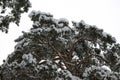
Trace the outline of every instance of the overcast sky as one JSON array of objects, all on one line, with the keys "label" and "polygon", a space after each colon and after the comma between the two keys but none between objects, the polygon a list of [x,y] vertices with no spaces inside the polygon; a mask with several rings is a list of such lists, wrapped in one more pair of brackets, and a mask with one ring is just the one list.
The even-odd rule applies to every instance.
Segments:
[{"label": "overcast sky", "polygon": [[[108,33],[109,33],[113,36],[116,37],[117,41],[120,42],[120,33],[119,29],[120,25],[120,0],[31,0],[32,5],[32,9],[29,10],[40,10],[42,12],[48,12],[54,15],[54,18],[58,18],[57,19],[61,18],[65,18],[69,20],[70,21],[75,21],[79,22],[80,20],[84,20],[87,24],[94,25],[95,25],[99,28],[105,29],[103,30]],[[6,59],[8,55],[14,51],[14,47],[15,45],[14,41],[20,34],[21,36],[21,31],[28,31],[30,29],[32,22],[31,24],[29,17],[28,19],[27,14],[23,14],[25,15],[22,15],[21,23],[20,27],[16,27],[15,23],[10,25],[9,33],[7,34],[0,32],[0,64],[2,63],[3,59]]]}]

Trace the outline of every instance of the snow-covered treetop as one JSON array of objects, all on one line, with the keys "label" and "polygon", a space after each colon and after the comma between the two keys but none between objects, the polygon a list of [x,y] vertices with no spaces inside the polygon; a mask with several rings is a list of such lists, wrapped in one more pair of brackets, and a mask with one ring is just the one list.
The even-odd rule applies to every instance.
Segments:
[{"label": "snow-covered treetop", "polygon": [[[16,70],[16,67],[12,65],[16,65],[21,70],[25,70],[27,75],[28,75],[27,80],[30,76],[30,75],[34,76],[33,79],[37,78],[41,80],[50,78],[50,80],[67,80],[65,79],[72,80],[102,80],[106,79],[107,80],[111,79],[115,80],[116,79],[120,79],[118,76],[120,75],[119,72],[120,52],[120,45],[116,43],[115,39],[112,36],[100,29],[95,26],[86,24],[83,20],[79,22],[72,22],[73,26],[71,27],[68,20],[63,18],[59,19],[55,19],[52,14],[38,11],[32,11],[29,15],[30,19],[34,22],[33,23],[32,27],[29,32],[22,32],[23,34],[15,40],[16,44],[14,52],[10,55],[9,55],[3,66],[1,66],[5,68],[5,72],[7,70]],[[37,73],[34,75],[30,73],[32,73]],[[17,71],[15,74],[18,75]],[[11,65],[13,66],[8,66]],[[112,75],[113,77],[110,76]]]}]

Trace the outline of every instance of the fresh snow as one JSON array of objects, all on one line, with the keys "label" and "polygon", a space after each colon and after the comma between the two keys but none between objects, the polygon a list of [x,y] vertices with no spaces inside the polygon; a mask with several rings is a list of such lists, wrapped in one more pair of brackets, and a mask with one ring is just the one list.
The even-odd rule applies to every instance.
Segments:
[{"label": "fresh snow", "polygon": [[22,57],[22,59],[29,62],[30,63],[36,63],[36,58],[33,58],[33,56],[30,52],[29,54],[24,54]]},{"label": "fresh snow", "polygon": [[102,32],[102,35],[105,37],[107,37],[107,33],[106,32]]},{"label": "fresh snow", "polygon": [[0,16],[0,25],[2,23],[3,17]]},{"label": "fresh snow", "polygon": [[108,66],[104,65],[100,67],[102,67],[102,68],[107,70],[111,72],[111,70]]},{"label": "fresh snow", "polygon": [[112,37],[112,40],[116,42],[116,38],[114,37]]},{"label": "fresh snow", "polygon": [[39,21],[35,21],[33,25],[38,26],[40,25]]},{"label": "fresh snow", "polygon": [[60,18],[59,21],[60,22],[64,22],[69,23],[69,21],[68,20],[64,18]]}]

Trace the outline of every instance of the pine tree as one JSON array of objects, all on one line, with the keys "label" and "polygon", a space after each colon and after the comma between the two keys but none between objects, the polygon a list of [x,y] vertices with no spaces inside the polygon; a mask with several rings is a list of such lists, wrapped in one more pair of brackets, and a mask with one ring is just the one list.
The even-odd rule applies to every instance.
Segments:
[{"label": "pine tree", "polygon": [[[120,78],[120,44],[116,42],[115,38],[110,35],[111,34],[106,33],[101,29],[100,29],[93,25],[89,25],[84,22],[83,20],[79,22],[72,21],[72,25],[71,27],[68,20],[63,18],[59,19],[55,19],[52,14],[38,11],[32,11],[29,15],[30,19],[34,22],[29,32],[22,32],[23,34],[16,39],[15,42],[17,43],[15,47],[14,52],[9,55],[8,56],[8,57],[0,67],[0,80],[119,80]],[[8,31],[9,25],[12,21],[18,25],[19,23],[21,14],[28,11],[28,10],[31,5],[29,1],[27,0],[0,0],[0,5],[2,8],[1,14],[5,14],[10,8],[10,12],[6,15],[1,15],[0,18],[0,30],[7,33]]]},{"label": "pine tree", "polygon": [[31,28],[29,32],[23,32],[23,35],[16,39],[17,44],[13,53],[9,55],[5,62],[2,64],[0,70],[1,80],[82,80],[119,80],[120,78],[120,67],[119,69],[120,61],[120,45],[116,42],[115,38],[110,35],[106,33],[101,29],[99,29],[95,26],[86,24],[84,21],[76,22],[73,21],[73,26],[69,26],[69,21],[66,19],[55,19],[52,14],[48,13],[44,13],[39,11],[32,11],[30,15],[29,16],[33,22],[32,28]]},{"label": "pine tree", "polygon": [[18,25],[19,27],[20,18],[22,13],[28,12],[28,10],[31,6],[31,2],[30,4],[29,0],[0,0],[0,8],[1,6],[0,14],[1,12],[0,17],[0,30],[3,32],[8,33],[9,25],[11,22],[12,22]]}]

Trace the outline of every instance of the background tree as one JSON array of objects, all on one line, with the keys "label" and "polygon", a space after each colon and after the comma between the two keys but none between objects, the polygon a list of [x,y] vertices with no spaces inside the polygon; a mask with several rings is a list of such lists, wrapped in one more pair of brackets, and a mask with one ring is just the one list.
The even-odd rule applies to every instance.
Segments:
[{"label": "background tree", "polygon": [[28,1],[30,0],[0,0],[0,9],[1,7],[0,13],[1,11],[0,18],[0,29],[2,32],[6,32],[7,33],[8,32],[9,24],[12,22],[18,25],[19,25],[21,14],[25,12],[28,12],[28,10],[31,6],[30,2]]},{"label": "background tree", "polygon": [[29,15],[29,16],[33,22],[32,28],[31,28],[29,32],[23,32],[23,35],[16,39],[17,44],[13,53],[8,56],[8,57],[1,66],[0,69],[1,80],[82,80],[120,80],[120,76],[120,46],[117,42],[116,44],[115,38],[110,35],[106,33],[101,29],[99,29],[95,26],[89,25],[84,22],[85,21],[76,22],[72,22],[73,26],[70,26],[68,20],[61,18],[63,19],[57,19],[53,18],[53,15],[49,13],[45,13],[38,11],[32,11]]}]

